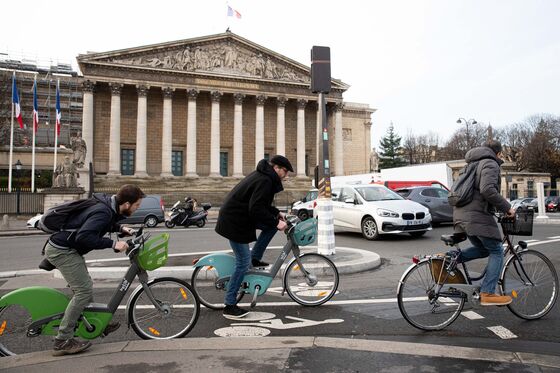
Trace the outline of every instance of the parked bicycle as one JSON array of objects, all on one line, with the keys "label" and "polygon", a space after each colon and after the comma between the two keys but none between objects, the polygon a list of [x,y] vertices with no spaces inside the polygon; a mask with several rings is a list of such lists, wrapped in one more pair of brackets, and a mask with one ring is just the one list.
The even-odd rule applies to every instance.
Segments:
[{"label": "parked bicycle", "polygon": [[[189,284],[180,279],[168,277],[156,278],[148,281],[148,272],[165,265],[167,259],[169,234],[162,234],[149,239],[150,233],[144,234],[141,227],[133,238],[127,241],[129,248],[126,253],[130,259],[130,267],[116,289],[108,304],[92,303],[86,307],[76,326],[75,336],[85,339],[92,339],[103,336],[103,332],[121,303],[134,279],[138,277],[140,284],[129,297],[126,307],[127,324],[143,339],[166,339],[184,337],[196,324],[200,310],[198,298]],[[70,300],[63,292],[47,287],[36,286],[18,289],[6,294],[0,298],[0,357],[47,349],[52,346],[52,339],[56,334],[65,310]]]},{"label": "parked bicycle", "polygon": [[[339,275],[336,267],[332,261],[325,256],[315,253],[300,253],[300,246],[305,246],[314,242],[317,234],[317,224],[316,219],[309,219],[302,222],[295,216],[287,216],[288,227],[285,231],[288,241],[270,269],[258,268],[252,268],[245,274],[238,296],[238,302],[246,294],[252,295],[251,308],[257,304],[257,297],[266,293],[273,280],[280,270],[291,251],[294,257],[284,270],[283,278],[282,295],[286,292],[296,302],[305,306],[317,306],[325,303],[336,293],[339,282]],[[191,283],[202,304],[210,309],[219,310],[224,308],[224,297],[228,282],[234,270],[235,260],[233,255],[226,253],[213,253],[203,257],[194,263],[195,269],[192,276]]]},{"label": "parked bicycle", "polygon": [[[479,286],[472,283],[482,279],[486,272],[486,268],[479,277],[471,277],[465,262],[458,264],[461,253],[458,244],[467,239],[466,234],[441,235],[441,239],[446,245],[454,247],[449,256],[428,255],[422,258],[414,257],[413,264],[404,273],[399,282],[397,293],[398,306],[404,318],[414,327],[424,330],[440,330],[454,322],[460,314],[467,300],[476,307],[479,303]],[[513,301],[507,306],[512,313],[523,319],[530,320],[542,318],[554,307],[558,297],[559,282],[557,273],[551,261],[542,253],[528,248],[526,242],[520,241],[514,247],[512,235],[531,236],[533,228],[533,210],[517,210],[514,219],[501,215],[497,215],[504,234],[503,238],[505,262],[498,283],[501,293],[513,296]]]}]

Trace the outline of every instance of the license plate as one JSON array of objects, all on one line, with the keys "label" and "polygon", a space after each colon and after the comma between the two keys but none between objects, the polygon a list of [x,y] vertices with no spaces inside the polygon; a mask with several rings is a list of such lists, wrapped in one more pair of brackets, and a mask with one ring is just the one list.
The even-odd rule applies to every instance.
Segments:
[{"label": "license plate", "polygon": [[407,225],[418,225],[422,224],[422,221],[420,220],[413,220],[411,221],[407,221]]}]

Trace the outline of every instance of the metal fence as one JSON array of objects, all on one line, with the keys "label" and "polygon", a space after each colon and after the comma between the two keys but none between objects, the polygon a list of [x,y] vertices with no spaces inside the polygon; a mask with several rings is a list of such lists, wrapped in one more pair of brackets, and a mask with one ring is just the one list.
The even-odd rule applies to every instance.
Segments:
[{"label": "metal fence", "polygon": [[0,214],[18,214],[33,215],[37,213],[43,213],[44,209],[44,199],[45,195],[42,193],[33,193],[27,190],[24,189],[20,190],[13,190],[10,194],[6,191],[0,191]]}]

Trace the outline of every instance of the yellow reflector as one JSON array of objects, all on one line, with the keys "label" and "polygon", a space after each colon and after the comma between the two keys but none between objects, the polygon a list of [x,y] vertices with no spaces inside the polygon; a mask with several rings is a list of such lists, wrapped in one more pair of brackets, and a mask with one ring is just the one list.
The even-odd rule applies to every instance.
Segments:
[{"label": "yellow reflector", "polygon": [[518,293],[514,290],[513,289],[511,293],[513,298],[517,298],[518,297]]},{"label": "yellow reflector", "polygon": [[180,293],[181,291],[182,296],[185,300],[187,299],[187,295],[183,288],[180,288]]},{"label": "yellow reflector", "polygon": [[294,270],[297,270],[295,271],[300,270],[300,266],[299,265],[295,265],[294,268]]},{"label": "yellow reflector", "polygon": [[7,323],[7,322],[5,319],[0,326],[0,336],[2,335],[6,327]]},{"label": "yellow reflector", "polygon": [[153,334],[157,336],[161,335],[160,334],[160,332],[155,329],[151,327],[149,327],[148,330]]},{"label": "yellow reflector", "polygon": [[209,266],[208,265],[207,270],[211,270],[215,267],[212,266]]},{"label": "yellow reflector", "polygon": [[322,291],[324,292],[320,292],[319,295],[320,297],[321,295],[321,297],[326,295],[327,293],[327,291]]}]

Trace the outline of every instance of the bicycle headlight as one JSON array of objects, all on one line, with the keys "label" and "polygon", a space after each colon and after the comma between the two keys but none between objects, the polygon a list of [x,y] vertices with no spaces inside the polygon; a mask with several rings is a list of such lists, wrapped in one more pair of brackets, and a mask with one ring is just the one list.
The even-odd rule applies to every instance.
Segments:
[{"label": "bicycle headlight", "polygon": [[380,208],[378,208],[377,211],[378,216],[385,217],[399,218],[399,214],[393,211]]}]

